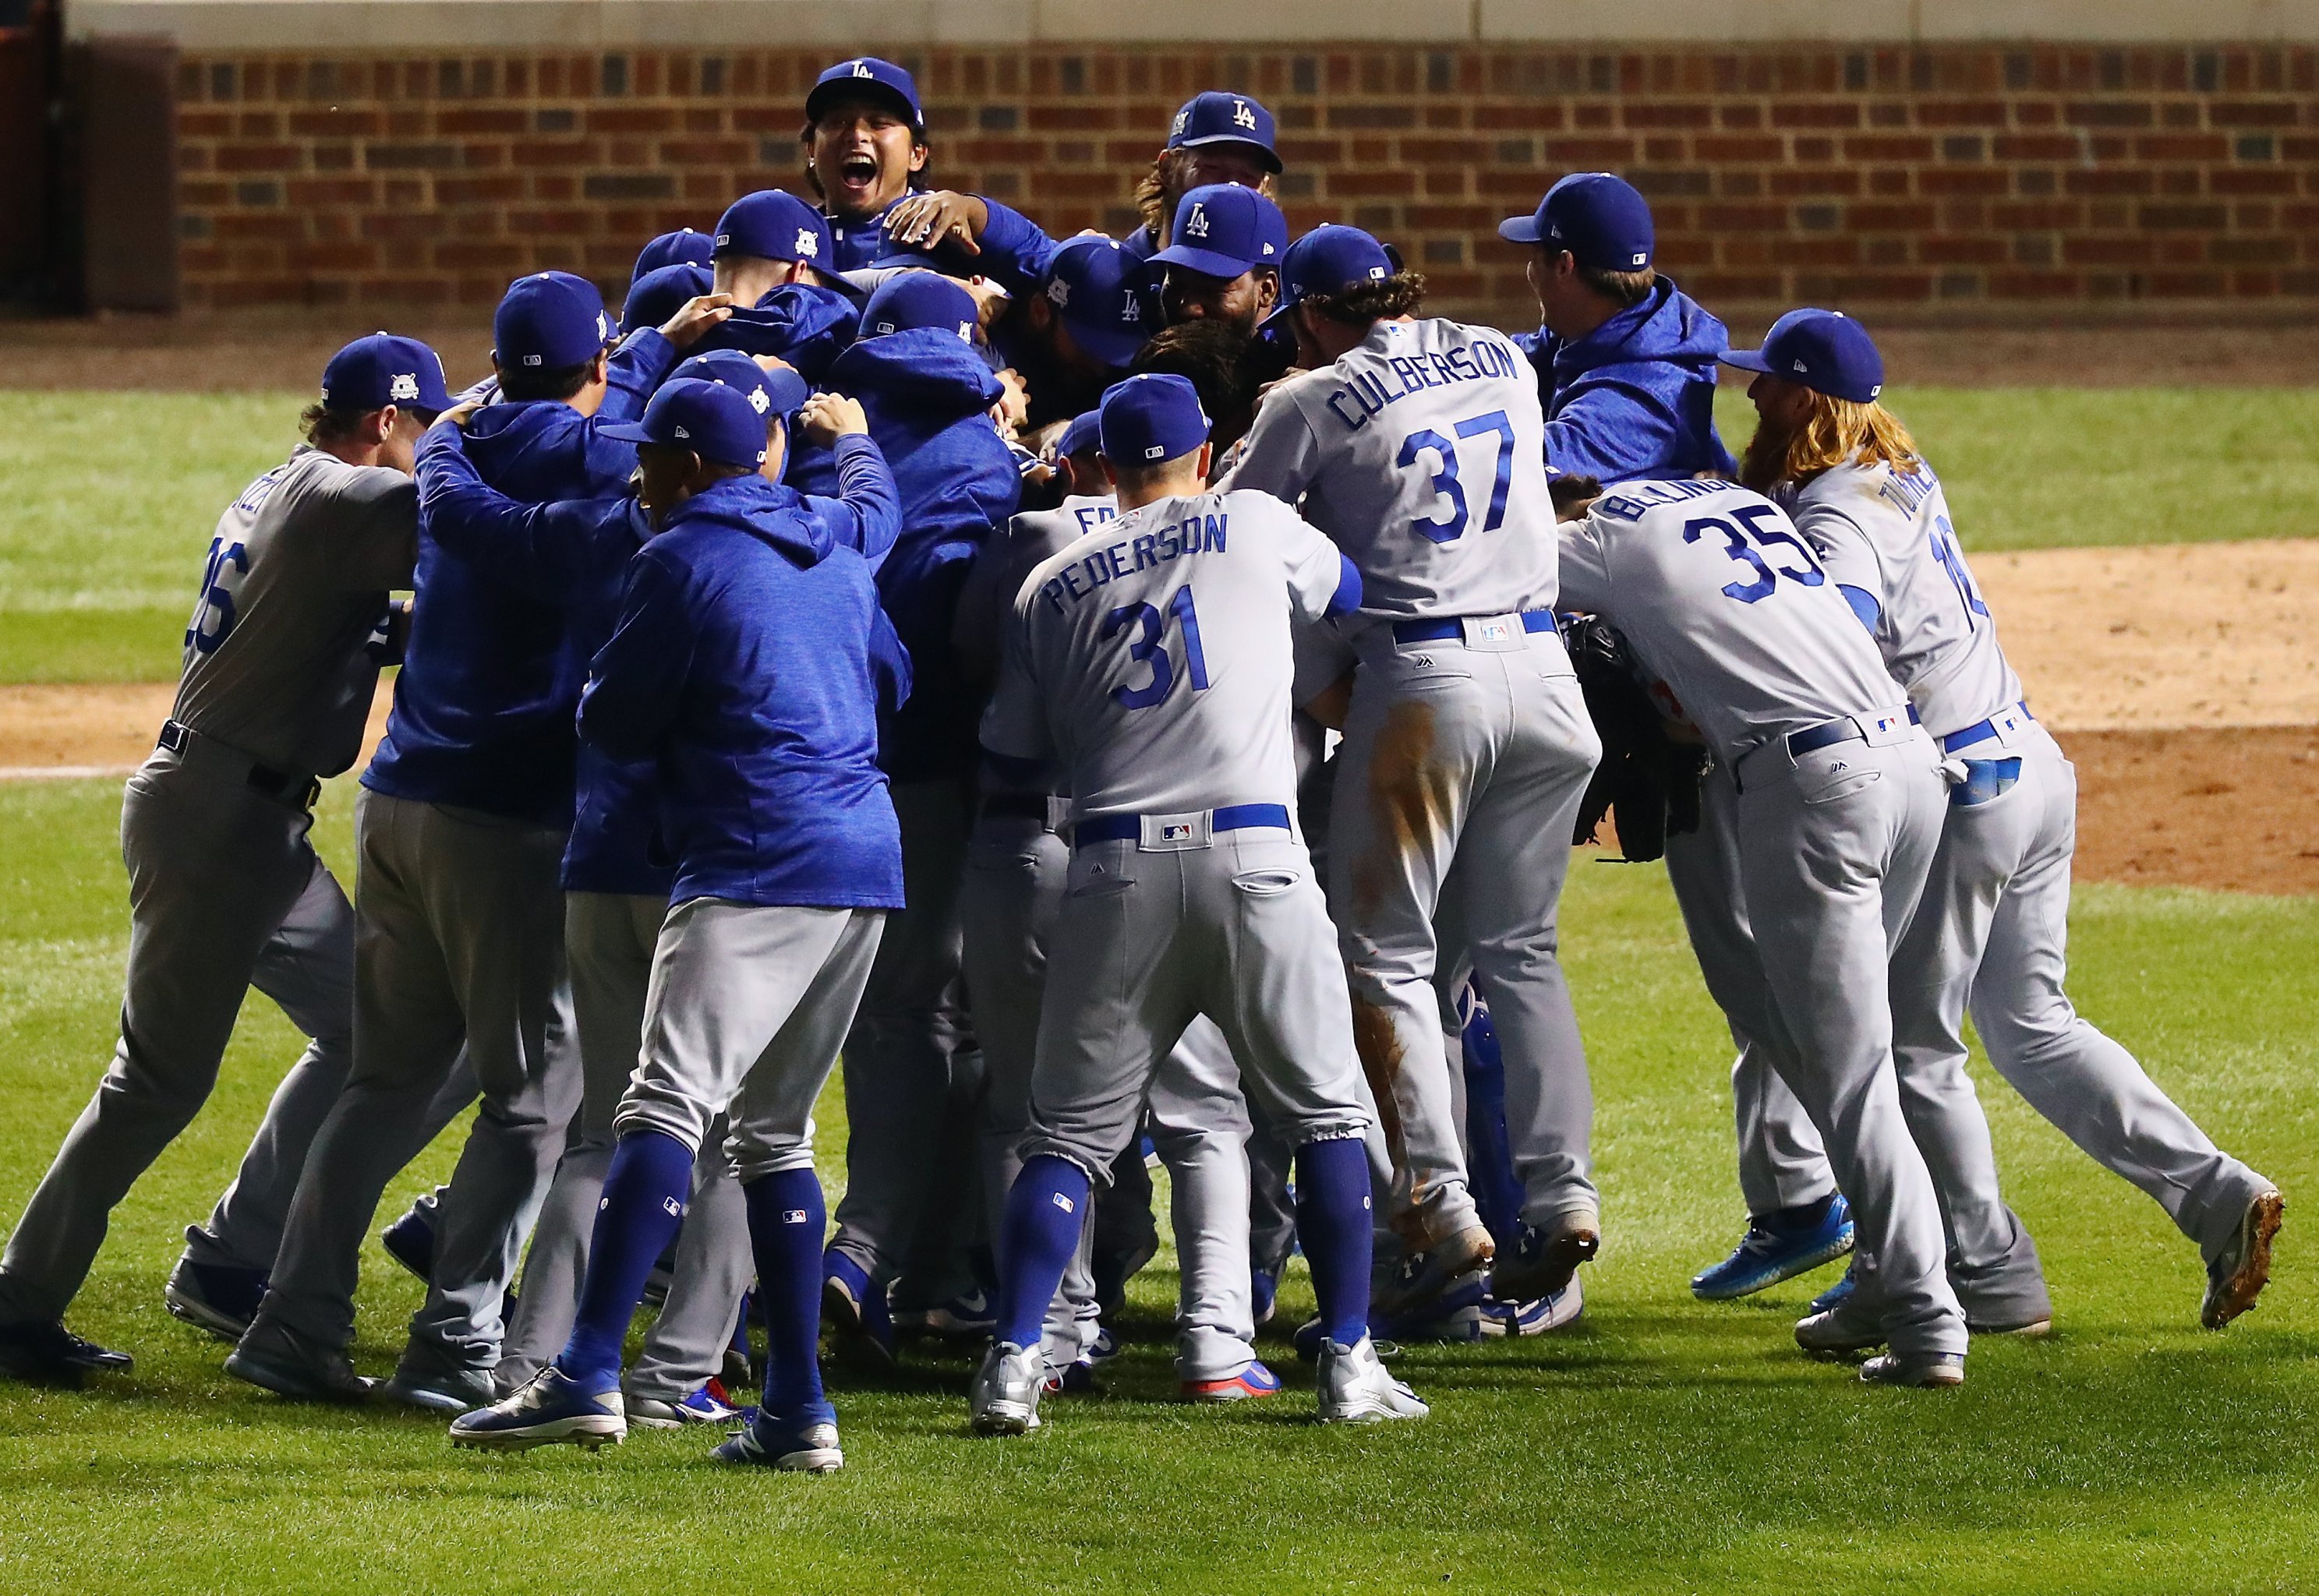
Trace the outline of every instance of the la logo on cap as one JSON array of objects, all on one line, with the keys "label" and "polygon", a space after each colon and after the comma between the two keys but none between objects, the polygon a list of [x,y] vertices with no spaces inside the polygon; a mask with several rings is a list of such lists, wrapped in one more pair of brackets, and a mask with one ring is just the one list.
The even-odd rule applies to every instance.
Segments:
[{"label": "la logo on cap", "polygon": [[1205,213],[1205,202],[1195,203],[1191,217],[1187,221],[1185,230],[1189,237],[1205,238],[1209,234],[1209,224]]},{"label": "la logo on cap", "polygon": [[1255,129],[1257,125],[1256,119],[1244,100],[1235,98],[1234,125],[1251,130]]},{"label": "la logo on cap", "polygon": [[852,66],[852,76],[862,78],[870,78],[875,77],[865,59],[856,59]]}]

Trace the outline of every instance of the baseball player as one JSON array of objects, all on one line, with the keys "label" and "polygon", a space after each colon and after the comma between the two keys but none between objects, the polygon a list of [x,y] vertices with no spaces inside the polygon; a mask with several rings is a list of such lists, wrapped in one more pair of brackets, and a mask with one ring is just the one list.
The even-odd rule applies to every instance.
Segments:
[{"label": "baseball player", "polygon": [[908,663],[879,608],[866,560],[838,546],[795,498],[759,474],[770,454],[766,419],[735,388],[691,379],[669,383],[627,436],[642,446],[640,502],[657,531],[630,567],[617,627],[594,663],[580,714],[582,734],[615,760],[655,760],[662,778],[661,825],[677,864],[675,885],[654,957],[638,1067],[623,1099],[575,1323],[561,1355],[516,1393],[452,1424],[454,1444],[515,1450],[561,1440],[595,1447],[626,1434],[618,1375],[623,1339],[649,1270],[681,1220],[699,1146],[717,1113],[731,1105],[730,1160],[744,1191],[770,1336],[763,1402],[749,1427],[715,1449],[720,1460],[826,1473],[842,1465],[834,1411],[823,1395],[816,1360],[824,1204],[813,1166],[811,1107],[832,1067],[870,973],[885,914],[901,904],[900,841],[875,756],[878,707],[907,691]]},{"label": "baseball player", "polygon": [[780,357],[812,382],[821,381],[830,362],[856,337],[858,311],[854,299],[825,268],[836,248],[826,220],[802,201],[780,190],[763,190],[743,197],[727,209],[717,223],[713,275],[717,291],[733,297],[734,314],[703,338],[703,349],[726,348]]},{"label": "baseball player", "polygon": [[[1775,504],[1728,482],[1692,481],[1624,484],[1561,530],[1560,601],[1617,626],[1701,730],[1736,789],[1740,876],[1782,1035],[1775,1059],[1821,1132],[1860,1231],[1858,1312],[1872,1315],[1891,1351],[1862,1366],[1863,1380],[1922,1387],[1963,1382],[1967,1324],[1946,1276],[1939,1199],[1904,1116],[1893,1062],[1888,967],[1918,900],[1938,841],[1944,797],[1936,753],[1847,604]],[[1798,1325],[1799,1343],[1817,1350],[1823,1315]]]},{"label": "baseball player", "polygon": [[[952,1144],[970,1155],[982,1067],[960,997],[961,944],[957,905],[973,800],[973,726],[980,695],[950,661],[950,636],[959,591],[978,548],[1014,511],[1021,488],[1015,462],[988,413],[1001,387],[974,338],[979,319],[970,295],[933,272],[908,271],[883,282],[862,311],[862,337],[830,365],[830,386],[858,399],[898,483],[903,530],[877,574],[880,600],[909,652],[917,685],[908,703],[881,726],[880,757],[901,826],[907,906],[891,918],[843,1062],[849,1115],[848,1179],[827,1260],[831,1323],[856,1349],[889,1353],[881,1319],[886,1287],[902,1274],[915,1236],[932,1219],[979,1208],[970,1189],[935,1202],[952,1182],[942,1150]],[[830,491],[828,454],[808,448],[790,465],[788,480],[807,492]],[[975,1284],[957,1268],[949,1279],[919,1276],[910,1287],[924,1307],[969,1294]],[[970,1155],[954,1178],[971,1180]]]},{"label": "baseball player", "polygon": [[[1746,478],[1776,491],[1827,575],[1871,627],[1882,655],[1949,762],[1948,806],[1923,906],[1895,960],[1895,1051],[1902,1077],[1963,1072],[1963,1018],[1969,1010],[1996,1069],[2090,1157],[2151,1195],[2200,1249],[2208,1275],[2200,1322],[2217,1330],[2252,1306],[2266,1284],[2284,1200],[2272,1182],[2218,1149],[2119,1045],[2077,1014],[2062,988],[2076,789],[2074,768],[2029,710],[1961,548],[1939,480],[1898,419],[1880,404],[1883,363],[1864,329],[1836,312],[1801,309],[1780,319],[1759,350],[1727,353],[1727,363],[1758,374],[1748,389],[1761,419],[1742,464]],[[1941,1195],[1953,1218],[1963,1203],[1945,1186]]]},{"label": "baseball player", "polygon": [[630,281],[631,286],[654,271],[681,263],[708,267],[713,259],[713,241],[710,236],[688,227],[657,235],[641,249],[632,267]]},{"label": "baseball player", "polygon": [[1511,1258],[1498,1259],[1493,1289],[1502,1302],[1527,1302],[1561,1294],[1600,1245],[1599,1198],[1588,1175],[1592,1095],[1567,988],[1556,958],[1556,919],[1574,816],[1601,748],[1551,614],[1557,593],[1551,516],[1535,381],[1520,350],[1496,331],[1416,316],[1423,280],[1394,270],[1381,245],[1355,229],[1329,228],[1301,239],[1291,275],[1296,338],[1325,364],[1272,390],[1223,486],[1260,489],[1295,503],[1361,567],[1365,602],[1346,636],[1358,655],[1331,818],[1330,895],[1349,969],[1361,1059],[1382,1111],[1394,1173],[1392,1223],[1404,1255],[1377,1306],[1395,1317],[1412,1314],[1492,1263],[1497,1250],[1468,1190],[1446,1038],[1458,1035],[1454,978],[1466,958],[1504,1048],[1514,1162],[1524,1185],[1523,1227]]},{"label": "baseball player", "polygon": [[1129,379],[1105,394],[1099,427],[1120,509],[1113,526],[1035,567],[1020,592],[982,742],[997,762],[1054,762],[1066,772],[1074,818],[1073,852],[1053,933],[1033,1082],[1033,1128],[1005,1211],[997,1327],[970,1399],[976,1430],[1016,1435],[1039,1424],[1041,1322],[1080,1236],[1090,1190],[1132,1139],[1154,1066],[1197,1014],[1213,1016],[1275,1107],[1274,1119],[1295,1150],[1300,1225],[1329,1337],[1319,1363],[1322,1421],[1367,1421],[1422,1416],[1426,1408],[1385,1371],[1367,1333],[1369,1165],[1360,1139],[1372,1116],[1363,1105],[1340,966],[1327,952],[1326,910],[1294,825],[1295,773],[1289,731],[1293,627],[1355,608],[1360,582],[1349,562],[1280,504],[1256,493],[1206,493],[1207,427],[1188,382],[1150,375]]},{"label": "baseball player", "polygon": [[1160,271],[1159,292],[1165,320],[1171,325],[1197,318],[1224,321],[1250,337],[1280,302],[1279,271],[1288,244],[1286,221],[1275,203],[1256,191],[1232,184],[1194,188],[1179,201],[1169,245],[1151,256],[1151,266]]},{"label": "baseball player", "polygon": [[324,368],[320,401],[305,413],[307,441],[243,491],[218,520],[185,633],[180,688],[157,748],[125,787],[122,831],[133,921],[119,1040],[111,1067],[23,1210],[0,1260],[0,1374],[77,1385],[87,1373],[129,1371],[132,1357],[77,1338],[60,1322],[103,1242],[113,1209],[206,1101],[248,989],[266,992],[311,1041],[294,1072],[327,1078],[343,1072],[350,1042],[354,921],[343,893],[308,841],[318,778],[343,772],[356,758],[379,669],[367,644],[393,590],[410,585],[416,546],[416,493],[410,473],[419,432],[448,402],[440,360],[423,343],[381,333],[348,344]]},{"label": "baseball player", "polygon": [[824,70],[807,96],[802,140],[807,180],[820,197],[834,249],[825,269],[835,272],[868,267],[886,253],[883,220],[890,208],[914,192],[929,158],[925,121],[912,75],[891,61],[864,57],[839,62]]},{"label": "baseball player", "polygon": [[[365,774],[357,806],[356,1060],[347,1086],[310,1150],[266,1296],[226,1366],[236,1376],[292,1397],[358,1401],[368,1390],[347,1359],[361,1238],[409,1134],[465,1047],[483,1100],[439,1213],[429,1292],[387,1393],[410,1404],[458,1411],[487,1399],[502,1336],[501,1301],[579,1097],[580,1072],[570,1049],[548,1046],[551,1023],[569,1023],[557,870],[572,815],[575,680],[564,654],[565,610],[510,586],[498,571],[444,552],[421,527],[411,633],[385,738]],[[560,273],[519,278],[495,312],[493,360],[501,397],[471,421],[465,450],[484,481],[530,502],[615,494],[634,468],[634,447],[603,430],[638,402],[687,341],[726,313],[718,300],[694,301],[681,327],[637,332],[607,359],[609,320],[591,284]]]},{"label": "baseball player", "polygon": [[1044,280],[1033,291],[1015,299],[990,330],[993,343],[1029,385],[1027,425],[1037,428],[1091,412],[1100,395],[1143,347],[1151,330],[1145,313],[1143,269],[1113,239],[1087,237],[1071,239],[1055,250]]}]

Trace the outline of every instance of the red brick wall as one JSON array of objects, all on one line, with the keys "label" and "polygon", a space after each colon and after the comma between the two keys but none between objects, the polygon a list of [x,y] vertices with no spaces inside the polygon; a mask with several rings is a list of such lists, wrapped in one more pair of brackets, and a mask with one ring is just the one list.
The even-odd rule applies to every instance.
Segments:
[{"label": "red brick wall", "polygon": [[[1436,281],[1437,304],[1517,323],[1531,317],[1517,252],[1493,231],[1566,169],[1611,167],[1636,181],[1657,207],[1661,264],[1700,297],[1720,305],[1821,302],[1883,308],[2224,300],[2319,301],[2319,49],[1972,47],[1573,52],[1349,47],[1230,52],[1104,48],[901,52],[925,94],[940,181],[1006,199],[1057,232],[1132,224],[1131,192],[1178,104],[1203,86],[1243,87],[1278,113],[1291,223],[1349,219],[1394,241]],[[727,201],[753,186],[799,185],[798,109],[823,54],[749,51],[483,59],[188,57],[179,68],[181,251],[191,306],[488,304],[517,272],[551,266],[584,270],[617,291],[643,238],[681,223],[707,228]]]}]

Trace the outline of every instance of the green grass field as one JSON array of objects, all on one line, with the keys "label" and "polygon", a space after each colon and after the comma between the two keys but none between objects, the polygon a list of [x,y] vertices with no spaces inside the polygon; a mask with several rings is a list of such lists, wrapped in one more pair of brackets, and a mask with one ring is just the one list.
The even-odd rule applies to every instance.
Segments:
[{"label": "green grass field", "polygon": [[[139,1356],[136,1375],[83,1394],[0,1388],[0,1591],[20,1591],[802,1590],[1056,1591],[1583,1590],[2296,1591],[2319,1582],[2319,1298],[2294,1223],[2260,1310],[2220,1337],[2197,1331],[2198,1260],[2152,1203],[2085,1160],[1983,1069],[1981,1076],[2012,1200],[2040,1241],[2061,1316],[2052,1341],[1982,1346],[1961,1393],[1877,1392],[1792,1351],[1787,1327],[1830,1271],[1737,1305],[1695,1304],[1683,1282],[1733,1240],[1737,1218],[1721,1037],[1657,869],[1584,864],[1573,873],[1565,942],[1594,1069],[1608,1241],[1579,1327],[1524,1343],[1408,1350],[1397,1366],[1436,1406],[1428,1422],[1352,1435],[1314,1429],[1301,1368],[1283,1399],[1232,1411],[1167,1405],[1167,1256],[1136,1284],[1135,1345],[1098,1401],[1056,1403],[1049,1429],[1022,1444],[978,1441],[964,1433],[964,1354],[919,1354],[889,1386],[836,1385],[849,1465],[829,1480],[719,1473],[698,1434],[641,1434],[616,1453],[454,1454],[437,1420],[288,1406],[223,1376],[222,1348],[167,1317],[158,1293],[183,1225],[204,1214],[295,1045],[271,1005],[252,999],[212,1105],[124,1204],[73,1323]],[[2212,1131],[2297,1196],[2319,1182],[2319,902],[2098,887],[2080,894],[2074,993]],[[11,1222],[110,1053],[126,933],[114,783],[0,786],[0,1222]],[[358,1358],[383,1374],[417,1290],[374,1250],[365,1260]],[[349,795],[341,780],[324,802],[324,851],[345,865]],[[389,1193],[394,1205],[448,1168],[447,1140]],[[844,1139],[835,1095],[822,1125],[824,1164]],[[1283,1305],[1292,1324],[1311,1300],[1300,1280]]]},{"label": "green grass field", "polygon": [[[217,515],[248,481],[286,454],[304,393],[186,395],[0,392],[0,478],[11,490],[0,514],[0,682],[172,679],[200,563]],[[1969,550],[2259,538],[2319,533],[2319,390],[1917,388],[1890,396],[1941,472]],[[1753,412],[1737,386],[1719,393],[1719,425],[1735,449],[1753,429]]]}]

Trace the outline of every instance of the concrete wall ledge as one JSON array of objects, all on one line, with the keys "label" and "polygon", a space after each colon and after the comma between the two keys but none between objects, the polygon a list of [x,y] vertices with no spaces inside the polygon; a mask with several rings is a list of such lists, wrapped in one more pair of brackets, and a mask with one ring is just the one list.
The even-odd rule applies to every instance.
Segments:
[{"label": "concrete wall ledge", "polygon": [[2319,41],[2319,0],[1446,0],[1429,6],[1396,0],[1180,0],[1163,5],[1122,5],[1115,0],[67,0],[70,36],[132,35],[170,38],[184,50],[456,50],[826,47],[834,50],[1075,43],[1220,48],[1367,43],[1686,46],[1694,49],[1782,43],[2280,44]]}]

